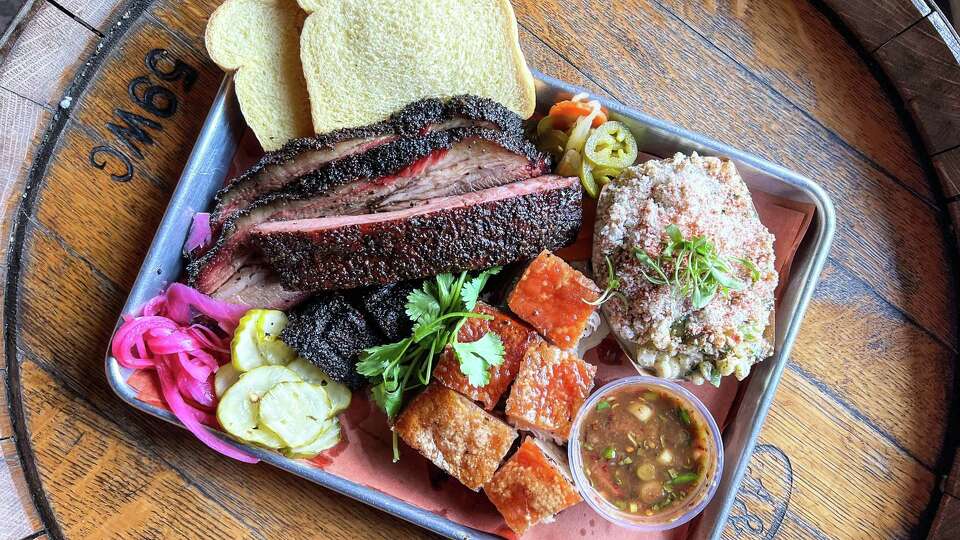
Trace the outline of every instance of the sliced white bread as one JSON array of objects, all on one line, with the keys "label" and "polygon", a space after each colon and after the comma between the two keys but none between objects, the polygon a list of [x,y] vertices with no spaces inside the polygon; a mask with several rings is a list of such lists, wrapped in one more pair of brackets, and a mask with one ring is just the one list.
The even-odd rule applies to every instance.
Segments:
[{"label": "sliced white bread", "polygon": [[213,61],[226,71],[236,71],[234,82],[238,100],[244,117],[265,150],[275,150],[291,139],[313,134],[312,124],[309,114],[309,99],[299,55],[299,40],[306,14],[297,4],[296,0],[227,0],[211,16],[207,24],[205,38],[207,51]]},{"label": "sliced white bread", "polygon": [[487,97],[499,102],[526,118],[533,113],[535,105],[534,81],[520,49],[516,19],[509,0],[299,0],[300,6],[310,14],[301,36],[301,56],[310,96],[314,129],[320,133],[343,127],[364,125],[382,120],[408,103],[426,97],[444,97],[462,94],[472,94]]}]

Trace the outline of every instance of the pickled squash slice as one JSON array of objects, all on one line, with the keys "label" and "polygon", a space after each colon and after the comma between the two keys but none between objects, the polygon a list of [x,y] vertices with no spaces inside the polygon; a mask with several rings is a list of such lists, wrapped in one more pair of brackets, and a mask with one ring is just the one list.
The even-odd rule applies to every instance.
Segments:
[{"label": "pickled squash slice", "polygon": [[273,432],[259,425],[261,399],[277,384],[285,382],[297,382],[301,380],[297,374],[283,366],[264,366],[252,370],[240,377],[224,394],[217,408],[217,418],[227,432],[241,439],[269,448],[278,449],[288,445]]},{"label": "pickled squash slice", "polygon": [[239,371],[245,372],[264,365],[285,365],[295,358],[295,352],[278,338],[280,333],[287,324],[287,317],[282,311],[272,310],[254,309],[247,312],[240,321],[231,342],[231,356],[233,367]]},{"label": "pickled squash slice", "polygon": [[328,425],[331,409],[325,392],[322,387],[306,382],[282,382],[277,384],[264,395],[259,405],[259,416],[261,425],[277,435],[288,447],[297,447],[305,445],[318,437]]}]

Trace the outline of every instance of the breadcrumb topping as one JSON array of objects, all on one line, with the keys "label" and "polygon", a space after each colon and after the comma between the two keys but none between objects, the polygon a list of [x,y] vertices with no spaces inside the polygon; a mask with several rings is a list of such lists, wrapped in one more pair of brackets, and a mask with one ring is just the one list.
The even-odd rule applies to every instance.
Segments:
[{"label": "breadcrumb topping", "polygon": [[[630,168],[604,188],[599,198],[593,257],[594,269],[605,268],[605,257],[611,257],[620,283],[619,294],[602,306],[611,328],[622,340],[636,346],[635,360],[639,367],[665,377],[686,378],[698,383],[732,373],[742,380],[749,372],[749,366],[771,354],[772,348],[763,335],[772,311],[778,279],[774,264],[773,236],[760,221],[747,188],[732,162],[712,157],[678,154],[667,160],[652,160]],[[743,290],[718,293],[703,309],[694,309],[690,299],[677,294],[671,285],[655,285],[643,275],[649,268],[634,255],[638,248],[654,258],[659,257],[668,238],[666,230],[671,224],[679,228],[685,240],[703,236],[715,245],[718,255],[733,262],[734,277],[748,284]],[[750,261],[758,272],[754,276],[746,264],[742,260]]]}]

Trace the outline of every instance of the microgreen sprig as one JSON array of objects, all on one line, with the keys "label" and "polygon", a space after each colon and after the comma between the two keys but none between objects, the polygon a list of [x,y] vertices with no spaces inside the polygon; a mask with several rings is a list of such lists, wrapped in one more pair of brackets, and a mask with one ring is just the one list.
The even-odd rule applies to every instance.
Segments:
[{"label": "microgreen sprig", "polygon": [[618,295],[625,301],[626,300],[622,292],[617,291],[621,285],[620,281],[615,271],[612,261],[609,256],[605,256],[605,260],[607,268],[607,281],[606,288],[600,297],[594,301],[582,300],[586,303],[593,306],[599,306],[610,300],[613,296]]},{"label": "microgreen sprig", "polygon": [[760,276],[756,265],[746,259],[731,259],[723,257],[718,253],[714,244],[705,237],[701,236],[685,239],[677,226],[671,223],[666,229],[667,239],[659,256],[655,259],[642,249],[635,248],[635,256],[647,269],[641,268],[641,272],[646,280],[656,285],[670,285],[674,292],[683,298],[690,298],[693,308],[698,310],[703,308],[720,292],[724,294],[745,289],[749,284],[736,278],[732,263],[737,262],[749,271],[752,281],[758,281]]}]

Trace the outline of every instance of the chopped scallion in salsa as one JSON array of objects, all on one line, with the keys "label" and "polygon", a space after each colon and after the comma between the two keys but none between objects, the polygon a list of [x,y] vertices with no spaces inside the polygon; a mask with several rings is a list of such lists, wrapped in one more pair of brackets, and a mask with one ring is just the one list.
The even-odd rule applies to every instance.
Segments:
[{"label": "chopped scallion in salsa", "polygon": [[701,483],[707,467],[707,428],[690,408],[671,394],[661,390],[643,387],[626,387],[609,394],[587,413],[580,432],[582,460],[585,474],[593,488],[605,499],[622,511],[647,516],[666,511],[687,500]]}]

